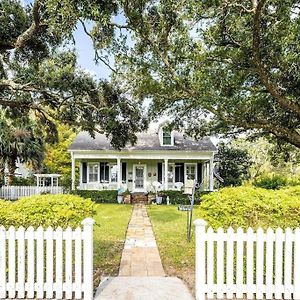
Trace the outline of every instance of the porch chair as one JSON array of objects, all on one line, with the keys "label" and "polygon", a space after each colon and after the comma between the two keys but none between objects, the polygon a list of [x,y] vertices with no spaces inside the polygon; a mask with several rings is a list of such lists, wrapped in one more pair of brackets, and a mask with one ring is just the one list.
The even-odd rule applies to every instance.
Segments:
[{"label": "porch chair", "polygon": [[177,191],[181,191],[183,186],[183,183],[181,182],[175,182],[174,185],[175,190]]}]

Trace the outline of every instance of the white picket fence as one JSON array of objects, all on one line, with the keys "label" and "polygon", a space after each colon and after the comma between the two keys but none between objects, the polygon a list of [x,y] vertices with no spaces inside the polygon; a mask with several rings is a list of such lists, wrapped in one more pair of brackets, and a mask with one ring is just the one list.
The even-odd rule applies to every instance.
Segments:
[{"label": "white picket fence", "polygon": [[45,230],[41,227],[35,230],[30,226],[26,231],[22,226],[17,229],[10,227],[7,231],[2,225],[0,228],[0,299],[11,298],[22,298],[73,299],[93,299],[93,229],[94,219],[88,218],[82,222],[83,228],[78,227],[74,231],[69,227],[63,231],[59,226],[55,231],[50,227]]},{"label": "white picket fence", "polygon": [[255,233],[251,227],[245,232],[240,228],[235,232],[231,227],[225,232],[221,227],[216,232],[211,228],[206,229],[206,221],[199,219],[194,222],[196,229],[196,299],[199,300],[215,298],[223,299],[225,294],[228,299],[239,298],[254,299],[289,299],[300,300],[300,229],[292,230],[288,228],[284,231],[280,228],[275,230],[269,229],[265,232],[259,228]]},{"label": "white picket fence", "polygon": [[43,187],[31,186],[2,186],[0,189],[0,198],[10,200],[16,200],[22,197],[30,196],[44,193],[55,194],[62,194],[63,192],[63,188],[59,186],[53,186],[55,187],[47,186]]}]

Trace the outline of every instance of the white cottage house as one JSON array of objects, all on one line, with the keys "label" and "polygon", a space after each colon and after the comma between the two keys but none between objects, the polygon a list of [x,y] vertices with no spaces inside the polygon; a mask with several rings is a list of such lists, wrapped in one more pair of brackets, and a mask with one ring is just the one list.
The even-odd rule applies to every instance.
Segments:
[{"label": "white cottage house", "polygon": [[138,192],[147,192],[161,190],[179,190],[186,191],[191,188],[194,180],[202,183],[205,190],[213,191],[213,159],[217,149],[208,137],[197,141],[183,135],[182,133],[175,131],[170,132],[166,127],[161,126],[157,129],[138,134],[138,138],[137,143],[133,146],[128,146],[120,151],[113,149],[105,135],[97,133],[94,140],[87,132],[80,132],[71,145],[69,149],[72,160],[72,188],[75,189],[75,162],[80,161],[80,177],[78,189],[98,190],[107,189],[117,189],[121,188],[126,189],[133,193]]}]

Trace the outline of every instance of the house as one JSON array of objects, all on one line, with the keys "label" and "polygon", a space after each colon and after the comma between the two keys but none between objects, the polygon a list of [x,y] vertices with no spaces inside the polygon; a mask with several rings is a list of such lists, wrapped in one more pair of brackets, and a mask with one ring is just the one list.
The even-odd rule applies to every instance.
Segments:
[{"label": "house", "polygon": [[180,132],[168,130],[166,126],[162,125],[155,129],[149,129],[147,132],[139,133],[137,143],[133,146],[130,145],[120,151],[113,148],[104,134],[96,134],[94,139],[86,132],[80,132],[70,146],[69,151],[71,153],[72,165],[72,189],[75,189],[75,163],[80,163],[80,169],[78,189],[91,190],[114,189],[127,189],[131,192],[147,192],[161,190],[181,190],[186,191],[191,188],[195,179],[202,184],[203,189],[213,191],[213,159],[217,149],[208,137],[197,141],[187,137]]}]

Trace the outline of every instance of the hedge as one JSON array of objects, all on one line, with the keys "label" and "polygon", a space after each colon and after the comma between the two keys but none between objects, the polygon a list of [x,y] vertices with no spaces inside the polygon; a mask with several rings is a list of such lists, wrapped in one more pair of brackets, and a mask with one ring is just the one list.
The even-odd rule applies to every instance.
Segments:
[{"label": "hedge", "polygon": [[100,190],[102,191],[96,190],[77,190],[73,192],[78,195],[79,195],[84,198],[89,198],[93,201],[97,203],[117,203],[117,197],[118,193],[117,190]]},{"label": "hedge", "polygon": [[6,227],[11,226],[17,227],[22,226],[26,227],[31,226],[35,227],[42,226],[47,227],[49,226],[56,227],[60,226],[64,228],[68,226],[75,227],[79,226],[84,218],[92,216],[94,212],[92,200],[84,199],[75,195],[47,195],[38,195],[22,198],[17,201],[12,201],[0,200],[0,224]]},{"label": "hedge", "polygon": [[[166,204],[166,200],[167,196],[169,196],[170,202],[170,204],[190,204],[190,200],[188,196],[181,191],[175,191],[169,190],[167,191],[161,191],[160,193],[162,194],[163,198],[163,203]],[[203,195],[208,193],[210,192],[206,192],[200,191],[202,192],[196,192],[195,199],[195,204],[199,204],[199,203],[201,200]]]},{"label": "hedge", "polygon": [[245,228],[252,227],[255,229],[261,227],[265,229],[269,227],[280,227],[284,228],[289,227],[293,228],[300,227],[300,186],[285,188],[278,190],[269,190],[248,186],[224,188],[219,191],[203,196],[203,200],[196,212],[196,216],[205,219],[215,230],[219,227],[227,227],[231,226],[234,228],[240,227]]}]

